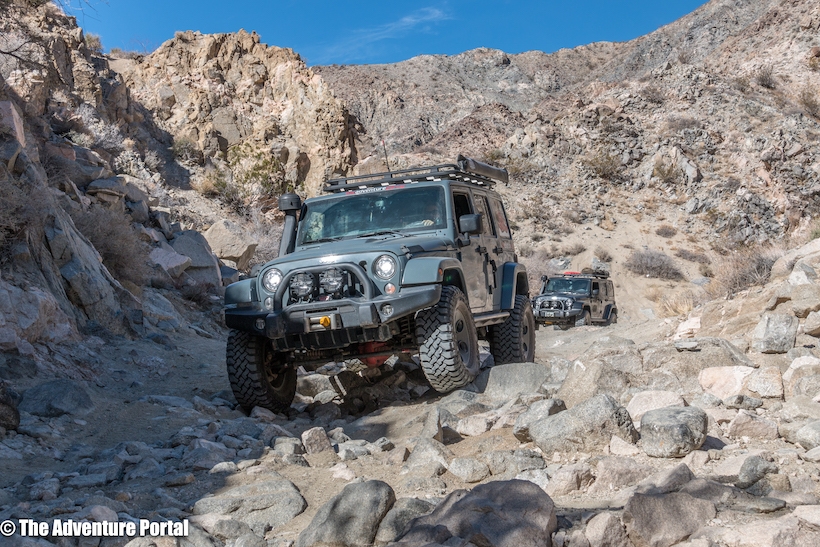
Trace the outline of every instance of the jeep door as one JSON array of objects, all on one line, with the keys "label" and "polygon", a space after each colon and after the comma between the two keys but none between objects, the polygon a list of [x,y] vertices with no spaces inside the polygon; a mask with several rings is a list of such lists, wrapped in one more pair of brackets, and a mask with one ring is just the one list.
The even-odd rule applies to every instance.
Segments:
[{"label": "jeep door", "polygon": [[[470,307],[475,314],[484,311],[487,305],[488,295],[488,285],[485,278],[486,247],[484,245],[483,234],[470,234],[470,244],[460,248],[462,269],[464,274]],[[456,224],[461,216],[476,213],[469,190],[453,190],[453,202]],[[486,224],[486,217],[481,222]]]},{"label": "jeep door", "polygon": [[496,277],[496,289],[493,295],[493,299],[494,309],[501,309],[502,305],[501,300],[501,289],[503,285],[504,264],[517,262],[515,254],[511,231],[502,202],[498,197],[491,194],[488,197],[489,210],[495,236],[493,247],[489,247],[491,261],[494,262],[497,268]]},{"label": "jeep door", "polygon": [[603,303],[604,293],[602,293],[601,284],[597,281],[593,280],[591,284],[590,310],[592,319],[597,321],[601,319],[603,315]]}]

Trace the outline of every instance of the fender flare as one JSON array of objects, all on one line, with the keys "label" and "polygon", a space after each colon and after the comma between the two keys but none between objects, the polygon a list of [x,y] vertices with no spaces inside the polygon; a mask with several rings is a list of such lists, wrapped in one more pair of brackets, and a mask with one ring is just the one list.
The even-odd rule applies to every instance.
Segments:
[{"label": "fender flare", "polygon": [[529,296],[529,288],[526,267],[519,263],[509,262],[504,264],[503,269],[502,294],[501,297],[501,308],[507,310],[513,309],[515,304],[515,296],[520,294]]},{"label": "fender flare", "polygon": [[461,263],[457,260],[452,258],[430,257],[420,257],[410,259],[405,266],[401,281],[401,287],[436,283],[456,286],[466,294],[466,288]]}]

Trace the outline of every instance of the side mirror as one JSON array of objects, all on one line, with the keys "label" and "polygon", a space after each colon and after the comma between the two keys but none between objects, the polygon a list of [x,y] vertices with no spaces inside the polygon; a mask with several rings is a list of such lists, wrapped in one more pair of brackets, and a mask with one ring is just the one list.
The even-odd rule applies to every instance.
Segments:
[{"label": "side mirror", "polygon": [[592,294],[594,296],[598,296],[599,294],[599,289],[593,289]]},{"label": "side mirror", "polygon": [[480,234],[482,230],[482,214],[468,214],[459,217],[459,228],[460,232],[470,234]]},{"label": "side mirror", "polygon": [[541,281],[544,282],[548,280],[548,276],[546,275],[542,275],[541,277]]}]

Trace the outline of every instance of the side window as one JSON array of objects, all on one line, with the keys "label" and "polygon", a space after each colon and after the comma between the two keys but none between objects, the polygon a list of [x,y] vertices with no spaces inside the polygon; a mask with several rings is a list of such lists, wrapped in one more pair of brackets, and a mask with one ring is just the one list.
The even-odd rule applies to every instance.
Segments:
[{"label": "side window", "polygon": [[511,232],[507,220],[503,205],[499,199],[493,198],[491,201],[491,209],[493,213],[493,217],[498,236],[504,238],[511,238]]},{"label": "side window", "polygon": [[487,197],[479,194],[474,194],[476,208],[476,212],[482,214],[483,218],[483,234],[495,236],[496,232],[493,220],[489,213],[489,205],[487,201]]},{"label": "side window", "polygon": [[607,281],[606,286],[607,284],[607,297],[610,299],[614,298],[614,289],[612,281]]},{"label": "side window", "polygon": [[454,193],[453,198],[455,212],[456,223],[461,216],[473,213],[473,209],[471,203],[469,195],[460,193]]},{"label": "side window", "polygon": [[592,287],[593,295],[595,291],[599,291],[599,296],[601,296],[598,282],[594,282],[592,283]]}]

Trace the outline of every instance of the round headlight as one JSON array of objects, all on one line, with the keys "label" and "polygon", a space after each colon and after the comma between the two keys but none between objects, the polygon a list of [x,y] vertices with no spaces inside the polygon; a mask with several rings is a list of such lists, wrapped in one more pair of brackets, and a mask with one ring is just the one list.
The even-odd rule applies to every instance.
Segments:
[{"label": "round headlight", "polygon": [[262,285],[268,292],[275,293],[277,289],[283,278],[282,272],[274,268],[268,270],[263,274],[262,281]]},{"label": "round headlight", "polygon": [[298,297],[303,297],[309,295],[313,289],[313,275],[306,273],[301,273],[294,275],[290,282],[291,291]]},{"label": "round headlight", "polygon": [[378,277],[386,280],[392,278],[396,272],[397,265],[395,259],[388,255],[382,255],[376,259],[373,266],[373,270]]},{"label": "round headlight", "polygon": [[336,268],[330,268],[320,274],[320,284],[325,292],[332,293],[338,292],[344,286],[344,272]]}]

